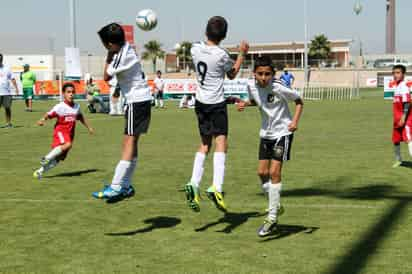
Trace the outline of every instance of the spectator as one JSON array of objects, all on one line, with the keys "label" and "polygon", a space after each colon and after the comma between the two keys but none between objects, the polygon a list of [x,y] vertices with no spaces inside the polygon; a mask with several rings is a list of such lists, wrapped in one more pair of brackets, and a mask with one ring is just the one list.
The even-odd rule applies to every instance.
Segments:
[{"label": "spectator", "polygon": [[32,112],[32,102],[34,94],[34,90],[33,88],[35,84],[36,80],[36,76],[30,69],[30,68],[29,64],[25,64],[23,67],[23,71],[20,76],[21,81],[22,83],[23,93],[23,97],[25,101],[26,107],[26,111]]},{"label": "spectator", "polygon": [[5,108],[6,120],[6,125],[2,127],[5,128],[12,128],[11,119],[11,114],[12,98],[10,86],[10,82],[13,82],[12,83],[15,88],[16,96],[18,93],[18,89],[16,81],[10,69],[3,64],[3,56],[0,52],[0,108],[3,107]]},{"label": "spectator", "polygon": [[289,73],[287,69],[285,69],[280,78],[280,79],[286,87],[291,88],[293,85],[295,79],[293,75],[294,74]]}]

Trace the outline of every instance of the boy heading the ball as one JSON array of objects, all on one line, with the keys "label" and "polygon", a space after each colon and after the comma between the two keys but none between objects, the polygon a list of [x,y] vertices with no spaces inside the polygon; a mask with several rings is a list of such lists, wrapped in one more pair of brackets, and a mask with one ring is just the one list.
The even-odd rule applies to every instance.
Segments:
[{"label": "boy heading the ball", "polygon": [[[296,91],[290,89],[281,82],[274,79],[274,67],[269,57],[259,57],[255,63],[254,72],[255,80],[248,85],[249,101],[238,103],[238,110],[243,111],[246,106],[256,105],[260,110],[262,120],[260,132],[260,138],[258,174],[261,180],[264,192],[268,194],[269,202],[268,211],[268,215],[263,224],[259,229],[258,235],[262,237],[269,235],[275,230],[278,217],[283,210],[280,204],[280,194],[282,187],[281,176],[282,164],[290,159],[290,154],[293,138],[293,133],[297,130],[299,121],[303,110],[303,101]],[[296,105],[296,109],[293,118],[290,112],[288,104],[289,101],[294,101]]]},{"label": "boy heading the ball", "polygon": [[218,45],[226,38],[228,28],[228,24],[224,17],[216,16],[209,19],[206,29],[207,41],[192,44],[191,52],[193,63],[197,74],[198,88],[196,94],[195,112],[196,112],[201,139],[201,143],[195,157],[191,180],[185,187],[186,195],[189,207],[196,212],[200,211],[199,202],[199,186],[203,175],[205,159],[210,150],[213,139],[215,142],[215,150],[213,160],[213,184],[208,189],[206,193],[208,198],[212,200],[217,208],[225,212],[227,209],[223,199],[223,191],[222,187],[224,179],[226,154],[227,150],[228,121],[226,104],[224,94],[223,84],[226,75],[229,79],[234,79],[238,73],[250,46],[245,42],[241,42],[239,49],[240,52],[235,63],[230,57],[227,51]]},{"label": "boy heading the ball", "polygon": [[74,139],[76,122],[78,120],[87,128],[90,134],[93,134],[94,132],[81,112],[80,105],[74,102],[75,87],[72,83],[67,83],[63,86],[62,90],[64,101],[56,105],[37,122],[38,126],[43,126],[47,120],[56,118],[57,120],[54,128],[53,137],[52,149],[41,161],[41,167],[34,172],[33,176],[36,178],[41,179],[44,173],[55,167],[61,161],[65,160],[71,148]]},{"label": "boy heading the ball", "polygon": [[143,75],[140,59],[135,51],[125,39],[125,34],[123,29],[118,23],[112,23],[103,27],[98,33],[104,46],[108,50],[104,72],[104,81],[110,81],[115,75],[121,92],[126,101],[125,124],[121,159],[118,163],[110,186],[105,186],[103,190],[93,193],[94,198],[105,199],[109,202],[116,202],[134,195],[134,189],[131,184],[134,172],[136,168],[138,159],[138,142],[140,135],[147,133],[149,127],[151,115],[151,98],[150,89]]},{"label": "boy heading the ball", "polygon": [[410,115],[411,103],[411,97],[410,93],[411,87],[408,86],[405,80],[406,67],[402,65],[395,65],[392,70],[392,74],[394,79],[394,84],[393,82],[395,88],[393,100],[393,129],[392,140],[394,145],[395,161],[393,167],[397,167],[401,166],[402,162],[400,147],[400,142],[406,142],[408,145],[410,154],[412,157],[412,115]]}]

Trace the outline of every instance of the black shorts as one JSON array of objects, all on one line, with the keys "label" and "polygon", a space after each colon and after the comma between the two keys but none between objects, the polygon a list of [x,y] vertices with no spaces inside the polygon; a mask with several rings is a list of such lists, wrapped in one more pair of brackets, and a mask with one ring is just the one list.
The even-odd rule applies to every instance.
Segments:
[{"label": "black shorts", "polygon": [[156,99],[163,99],[163,91],[158,91],[155,96]]},{"label": "black shorts", "polygon": [[125,113],[125,118],[126,120],[124,134],[131,136],[137,136],[142,134],[147,133],[150,124],[151,116],[151,101],[146,101],[144,102],[139,102],[127,104],[127,107]]},{"label": "black shorts", "polygon": [[290,155],[293,139],[293,134],[285,136],[275,140],[261,139],[260,143],[259,152],[259,160],[276,160],[281,162],[290,160]]},{"label": "black shorts", "polygon": [[198,125],[201,136],[216,136],[223,135],[228,136],[228,119],[226,102],[215,104],[203,104],[196,100],[195,106],[195,110],[198,120]]}]

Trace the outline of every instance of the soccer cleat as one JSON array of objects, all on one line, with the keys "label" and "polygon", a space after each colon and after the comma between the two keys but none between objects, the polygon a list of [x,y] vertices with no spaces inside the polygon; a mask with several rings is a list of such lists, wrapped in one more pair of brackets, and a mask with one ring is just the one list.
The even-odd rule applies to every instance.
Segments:
[{"label": "soccer cleat", "polygon": [[270,235],[276,231],[277,223],[278,222],[269,219],[265,219],[263,224],[258,230],[258,236],[260,237],[264,237]]},{"label": "soccer cleat", "polygon": [[35,172],[34,170],[33,177],[39,180],[42,178],[42,172],[41,174],[40,170],[36,170]]},{"label": "soccer cleat", "polygon": [[194,186],[190,183],[188,183],[184,188],[188,205],[193,211],[198,212],[200,211],[200,197],[198,187]]},{"label": "soccer cleat", "polygon": [[47,159],[43,157],[42,159],[41,157],[40,164],[42,167],[46,167],[48,164],[49,166],[50,160],[47,160]]},{"label": "soccer cleat", "polygon": [[392,166],[393,168],[397,168],[401,166],[402,165],[402,161],[396,161]]},{"label": "soccer cleat", "polygon": [[130,198],[134,196],[135,194],[135,190],[133,186],[131,184],[128,188],[124,188],[123,191],[123,196],[126,198]]},{"label": "soccer cleat", "polygon": [[123,189],[121,189],[118,191],[117,191],[110,187],[112,186],[104,186],[103,190],[101,191],[93,192],[92,195],[94,198],[101,199],[108,199],[120,196],[123,196]]},{"label": "soccer cleat", "polygon": [[215,187],[212,184],[211,188],[210,186],[206,192],[207,197],[213,202],[217,209],[225,213],[228,211],[224,201],[224,193],[223,193],[216,191]]}]

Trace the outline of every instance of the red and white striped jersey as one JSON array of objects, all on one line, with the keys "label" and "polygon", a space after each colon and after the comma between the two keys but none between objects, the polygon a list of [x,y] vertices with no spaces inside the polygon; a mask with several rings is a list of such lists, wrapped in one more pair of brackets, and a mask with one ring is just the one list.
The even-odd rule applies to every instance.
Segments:
[{"label": "red and white striped jersey", "polygon": [[410,88],[407,84],[406,81],[402,81],[398,82],[393,82],[391,83],[395,88],[393,100],[393,114],[394,120],[397,124],[401,118],[403,114],[404,108],[403,104],[406,103],[410,103],[411,101]]},{"label": "red and white striped jersey", "polygon": [[59,131],[68,134],[73,135],[75,130],[76,121],[80,119],[82,115],[79,104],[76,103],[62,102],[53,107],[47,114],[50,119],[57,118],[57,121],[55,125],[55,131]]}]

